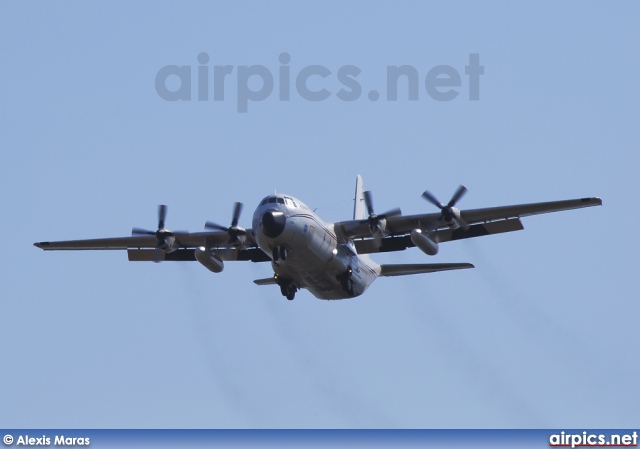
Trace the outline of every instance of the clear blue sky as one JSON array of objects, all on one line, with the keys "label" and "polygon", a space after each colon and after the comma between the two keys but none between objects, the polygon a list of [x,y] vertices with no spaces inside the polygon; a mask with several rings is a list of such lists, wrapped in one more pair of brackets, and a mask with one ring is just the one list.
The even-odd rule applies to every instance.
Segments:
[{"label": "clear blue sky", "polygon": [[[0,259],[0,359],[0,427],[147,427],[262,428],[635,427],[640,419],[638,342],[638,187],[640,6],[636,3],[576,2],[403,2],[239,3],[101,2],[0,3],[0,130],[3,249]],[[272,275],[269,264],[229,263],[218,276],[196,263],[129,263],[124,252],[42,252],[32,242],[128,235],[133,226],[154,228],[158,203],[168,204],[168,228],[201,231],[206,220],[228,223],[235,200],[246,204],[240,224],[247,227],[258,200],[275,190],[298,197],[329,221],[351,218],[355,175],[362,174],[379,212],[398,206],[406,215],[434,209],[419,196],[427,188],[445,202],[459,183],[469,187],[461,209],[601,195],[605,206],[523,219],[525,231],[445,244],[433,259],[414,249],[375,258],[378,262],[472,262],[476,270],[377,280],[363,297],[341,302],[323,302],[303,291],[290,303],[274,288],[255,286],[251,280]],[[190,66],[195,81],[201,52],[209,54],[208,67],[233,65],[222,101],[198,101],[194,82],[191,101],[165,101],[155,90],[156,73],[165,65]],[[272,95],[238,113],[239,66],[262,65],[276,77]],[[457,98],[436,102],[423,85],[429,69],[449,65],[462,76]],[[410,65],[420,74],[418,101],[409,101],[402,83],[397,101],[386,101],[386,67]],[[295,90],[295,76],[310,64],[328,68],[330,77],[310,77],[308,88],[332,93],[326,101],[307,101]],[[360,69],[361,98],[350,102],[339,100],[338,69],[349,64]],[[480,76],[479,101],[469,101],[469,78],[464,72],[470,54],[478,54],[485,73]],[[279,100],[279,55],[290,54],[290,101]],[[371,89],[381,93],[377,102],[368,100]],[[253,77],[250,87],[258,91],[262,85]],[[175,76],[166,86],[177,89]]]}]

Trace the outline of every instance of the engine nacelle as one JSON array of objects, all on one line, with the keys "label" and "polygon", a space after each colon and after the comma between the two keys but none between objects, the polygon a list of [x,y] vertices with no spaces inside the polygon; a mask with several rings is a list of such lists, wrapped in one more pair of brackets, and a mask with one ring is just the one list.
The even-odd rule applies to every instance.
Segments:
[{"label": "engine nacelle", "polygon": [[448,217],[445,217],[445,222],[449,228],[453,229],[457,229],[461,227],[461,215],[460,210],[454,207],[450,207],[448,212]]},{"label": "engine nacelle", "polygon": [[370,224],[369,227],[370,232],[373,238],[381,238],[385,236],[386,224],[386,219],[379,219],[377,223],[378,224]]},{"label": "engine nacelle", "polygon": [[170,253],[175,251],[179,248],[179,244],[177,244],[176,239],[174,235],[170,234],[158,241],[158,248],[162,250],[162,251],[166,253]]},{"label": "engine nacelle", "polygon": [[219,273],[223,271],[224,265],[223,261],[214,255],[204,247],[199,247],[195,249],[195,256],[198,261],[204,266],[211,271],[215,273]]},{"label": "engine nacelle", "polygon": [[432,256],[437,254],[439,250],[438,243],[431,239],[428,235],[424,233],[419,229],[415,229],[411,231],[410,237],[412,242],[421,250],[426,254]]}]

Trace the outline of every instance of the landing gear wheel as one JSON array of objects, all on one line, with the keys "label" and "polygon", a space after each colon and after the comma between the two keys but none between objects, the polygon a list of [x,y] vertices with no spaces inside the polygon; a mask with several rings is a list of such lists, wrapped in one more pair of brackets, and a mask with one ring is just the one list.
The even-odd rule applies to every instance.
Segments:
[{"label": "landing gear wheel", "polygon": [[296,288],[291,285],[290,285],[286,295],[287,300],[292,300],[295,298]]},{"label": "landing gear wheel", "polygon": [[297,289],[293,284],[291,280],[286,280],[282,279],[280,280],[279,281],[279,285],[281,290],[281,294],[287,298],[288,300],[292,300],[295,298],[295,294],[297,290]]}]

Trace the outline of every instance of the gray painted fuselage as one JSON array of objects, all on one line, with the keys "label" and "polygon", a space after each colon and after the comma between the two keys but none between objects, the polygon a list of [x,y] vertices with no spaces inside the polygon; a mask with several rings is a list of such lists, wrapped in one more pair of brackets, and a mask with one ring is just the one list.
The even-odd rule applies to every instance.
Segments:
[{"label": "gray painted fuselage", "polygon": [[[358,256],[349,241],[339,242],[333,224],[325,222],[303,203],[294,197],[278,194],[265,198],[254,213],[252,226],[257,244],[268,255],[272,255],[275,247],[279,255],[284,247],[285,258],[277,257],[271,262],[274,272],[279,278],[291,280],[297,288],[304,288],[320,299],[342,299],[361,295],[376,278],[380,270],[379,265],[366,256]],[[264,219],[265,214],[284,213],[284,227],[270,233]],[[353,286],[352,294],[345,289],[341,279],[349,271]]]}]

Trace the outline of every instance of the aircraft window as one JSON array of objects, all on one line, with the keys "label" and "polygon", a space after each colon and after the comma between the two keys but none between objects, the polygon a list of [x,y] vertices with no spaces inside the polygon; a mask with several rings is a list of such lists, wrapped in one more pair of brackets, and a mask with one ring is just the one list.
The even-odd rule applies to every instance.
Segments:
[{"label": "aircraft window", "polygon": [[268,199],[268,203],[276,203],[276,197],[271,197]]},{"label": "aircraft window", "polygon": [[279,197],[277,199],[277,203],[281,204],[285,204],[284,199]]},{"label": "aircraft window", "polygon": [[264,205],[268,202],[268,198],[265,198],[265,200],[264,198],[260,204],[260,206]]},{"label": "aircraft window", "polygon": [[297,208],[298,207],[294,200],[291,199],[291,204],[292,202],[293,206]]}]

